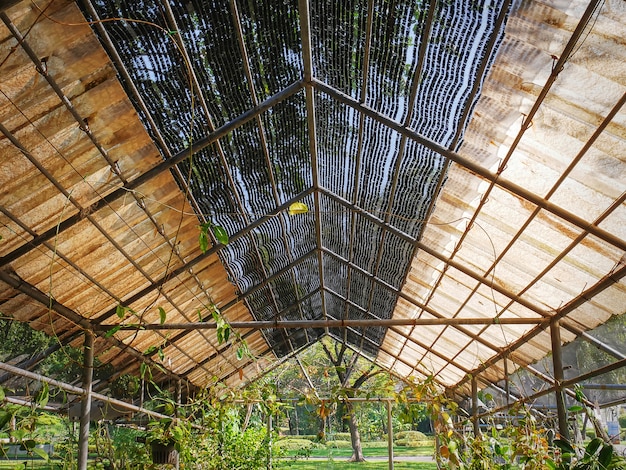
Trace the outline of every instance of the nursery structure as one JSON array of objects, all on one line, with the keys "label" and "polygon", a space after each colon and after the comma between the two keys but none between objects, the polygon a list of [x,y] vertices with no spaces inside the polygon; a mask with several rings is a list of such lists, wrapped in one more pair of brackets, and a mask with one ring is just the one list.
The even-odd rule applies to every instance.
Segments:
[{"label": "nursery structure", "polygon": [[[346,344],[402,379],[432,377],[461,398],[489,386],[507,394],[507,401],[529,398],[508,387],[508,377],[522,367],[544,382],[540,394],[552,393],[563,425],[566,418],[563,394],[572,384],[591,382],[626,365],[624,341],[594,333],[596,328],[626,310],[626,45],[626,2],[619,0],[429,1],[335,0],[240,1],[106,0],[0,1],[0,313],[57,337],[62,344],[94,344],[89,350],[102,362],[114,364],[116,375],[138,373],[141,363],[159,364],[154,377],[203,388],[213,376],[238,388],[326,335]],[[590,370],[563,369],[561,346],[578,338],[603,351],[608,359]],[[215,331],[224,320],[237,332],[237,341],[220,341]],[[552,372],[539,371],[532,364],[552,353]],[[13,374],[33,366],[33,361],[1,367]],[[618,389],[611,403],[623,401],[625,391]],[[254,357],[241,353],[244,343]]]}]

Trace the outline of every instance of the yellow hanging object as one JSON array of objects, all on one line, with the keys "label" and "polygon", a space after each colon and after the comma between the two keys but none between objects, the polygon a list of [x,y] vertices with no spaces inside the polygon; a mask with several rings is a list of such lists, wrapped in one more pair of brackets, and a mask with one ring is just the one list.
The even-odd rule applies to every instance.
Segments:
[{"label": "yellow hanging object", "polygon": [[295,202],[289,206],[288,211],[289,215],[302,214],[307,213],[308,211],[308,207],[306,204],[299,202]]}]

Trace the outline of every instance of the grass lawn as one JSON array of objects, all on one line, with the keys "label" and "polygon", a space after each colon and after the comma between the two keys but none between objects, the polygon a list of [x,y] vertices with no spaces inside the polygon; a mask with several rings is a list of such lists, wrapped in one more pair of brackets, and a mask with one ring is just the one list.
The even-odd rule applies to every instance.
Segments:
[{"label": "grass lawn", "polygon": [[[374,461],[359,463],[350,463],[343,461],[310,461],[291,461],[274,464],[274,468],[278,470],[310,470],[327,469],[350,470],[388,470],[389,466],[388,462]],[[437,466],[435,462],[430,463],[420,462],[395,462],[393,467],[397,470],[436,470]]]},{"label": "grass lawn", "polygon": [[[59,468],[58,466],[54,467],[42,460],[29,460],[22,459],[18,460],[0,460],[0,470],[17,469],[43,469]],[[23,464],[27,461],[27,465],[25,468]]]},{"label": "grass lawn", "polygon": [[[433,447],[431,446],[413,448],[409,447],[394,447],[394,456],[433,456]],[[314,449],[311,453],[311,457],[349,458],[352,454],[352,448],[341,448],[339,449]],[[379,447],[363,447],[363,453],[365,457],[380,456],[388,457],[387,446],[383,444]]]},{"label": "grass lawn", "polygon": [[[274,468],[278,470],[285,470],[289,469],[298,470],[330,469],[347,470],[388,470],[390,464],[385,460],[373,460],[372,457],[387,457],[387,444],[383,442],[364,442],[363,452],[366,459],[372,459],[363,463],[350,463],[345,461],[352,455],[352,448],[324,449],[313,449],[310,455],[311,459],[299,459],[295,462],[287,459],[275,463]],[[433,446],[415,447],[403,447],[395,446],[394,451],[394,456],[433,456]],[[437,470],[436,462],[394,462],[394,468],[398,470],[412,469],[417,470]],[[292,451],[288,455],[296,454]]]},{"label": "grass lawn", "polygon": [[[310,460],[306,461],[289,461],[275,462],[273,468],[277,470],[316,470],[320,469],[355,470],[388,470],[389,466],[388,462],[376,461],[372,461],[361,463],[349,463],[344,460],[327,461],[315,460]],[[430,463],[418,462],[396,462],[393,467],[397,470],[436,470],[437,466],[434,462]],[[18,468],[23,469],[24,467],[19,465],[20,461],[6,461],[0,461],[0,469],[5,470],[12,470]],[[41,461],[29,461],[26,469],[41,469],[60,468],[47,466],[45,462]]]},{"label": "grass lawn", "polygon": [[[348,459],[352,454],[352,450],[350,446],[345,448],[340,448],[312,449],[310,457],[320,457],[338,459]],[[394,446],[394,456],[432,456],[434,452],[433,446],[414,447]],[[382,457],[387,457],[387,443],[383,442],[366,442],[363,447],[363,453],[366,458],[375,456]],[[296,455],[296,451],[288,451],[286,456],[291,456]]]}]

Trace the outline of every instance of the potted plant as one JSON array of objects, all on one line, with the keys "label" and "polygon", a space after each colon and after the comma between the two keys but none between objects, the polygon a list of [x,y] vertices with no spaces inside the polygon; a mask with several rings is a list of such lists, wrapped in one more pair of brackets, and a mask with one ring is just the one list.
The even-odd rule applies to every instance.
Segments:
[{"label": "potted plant", "polygon": [[184,441],[189,432],[188,426],[185,422],[171,418],[164,418],[157,421],[151,421],[148,425],[146,438],[146,442],[150,447],[154,464],[169,464],[178,465],[179,455],[183,447]]}]

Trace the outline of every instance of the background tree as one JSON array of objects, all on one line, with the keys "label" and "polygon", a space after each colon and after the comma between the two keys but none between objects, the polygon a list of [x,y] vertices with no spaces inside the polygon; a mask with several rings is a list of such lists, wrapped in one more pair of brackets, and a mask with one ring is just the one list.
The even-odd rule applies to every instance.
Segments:
[{"label": "background tree", "polygon": [[366,433],[381,435],[387,432],[386,412],[382,413],[377,406],[363,405],[362,410],[348,399],[359,397],[388,397],[395,396],[396,383],[387,373],[347,347],[329,338],[325,338],[302,352],[274,371],[272,377],[282,398],[304,398],[304,402],[299,403],[289,410],[289,427],[293,434],[317,434],[320,439],[325,439],[328,432],[349,432],[353,450],[352,461],[364,461],[361,443],[360,425],[364,425]]},{"label": "background tree", "polygon": [[[336,342],[332,348],[324,342],[321,342],[322,349],[333,366],[341,387],[340,393],[346,398],[354,398],[361,387],[368,381],[384,371],[371,362],[367,363],[360,356],[343,344]],[[362,450],[361,438],[358,426],[354,403],[348,400],[340,402],[342,410],[340,415],[347,422],[351,438],[351,442],[353,451],[350,461],[358,462],[365,461]]]}]

